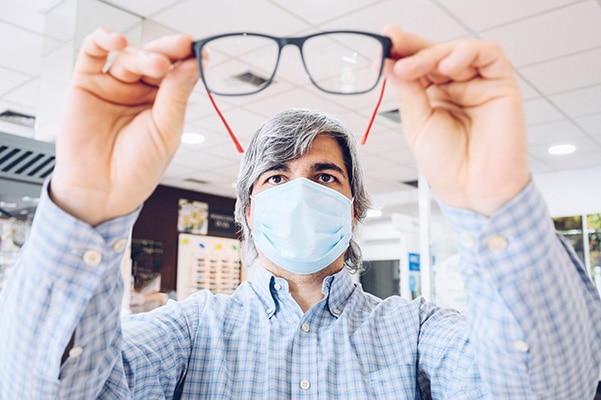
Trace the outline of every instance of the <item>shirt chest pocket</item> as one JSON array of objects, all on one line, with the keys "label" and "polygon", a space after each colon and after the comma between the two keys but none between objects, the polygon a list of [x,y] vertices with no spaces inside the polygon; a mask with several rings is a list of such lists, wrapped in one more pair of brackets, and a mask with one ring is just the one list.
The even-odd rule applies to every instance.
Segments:
[{"label": "shirt chest pocket", "polygon": [[368,374],[368,381],[370,388],[371,399],[416,399],[416,385],[417,387],[415,364],[408,363],[399,365],[391,366],[382,369]]}]

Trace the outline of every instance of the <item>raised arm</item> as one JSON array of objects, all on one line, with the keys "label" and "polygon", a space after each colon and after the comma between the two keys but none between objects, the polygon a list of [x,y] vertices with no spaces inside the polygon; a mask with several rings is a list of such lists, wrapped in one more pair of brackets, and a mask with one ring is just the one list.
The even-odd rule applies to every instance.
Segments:
[{"label": "raised arm", "polygon": [[[139,324],[137,330],[148,331],[141,335],[155,347],[128,343],[129,352],[124,351],[120,319],[123,280],[119,268],[129,233],[137,215],[135,211],[154,189],[179,144],[187,99],[198,78],[197,68],[190,51],[192,39],[184,34],[160,39],[141,48],[128,45],[124,36],[100,28],[84,40],[76,63],[67,97],[61,130],[56,145],[56,167],[50,181],[44,187],[30,236],[15,267],[15,271],[0,295],[0,398],[7,399],[102,398],[129,398],[131,385],[145,398],[171,397],[185,366],[189,349],[188,331],[184,329],[168,329],[167,325],[188,324],[174,309],[166,317]],[[110,53],[117,56],[111,62],[107,62]],[[134,376],[137,368],[144,372]]]},{"label": "raised arm", "polygon": [[543,199],[532,183],[528,163],[526,131],[519,88],[510,62],[495,43],[471,40],[437,43],[406,33],[395,27],[388,27],[385,32],[393,41],[395,61],[388,61],[385,75],[395,86],[402,118],[405,138],[434,193],[443,204],[443,210],[456,236],[461,255],[461,269],[468,293],[467,316],[470,347],[486,389],[496,398],[529,399],[590,398],[596,386],[601,355],[601,303],[588,275],[569,246],[565,244],[555,232]]}]

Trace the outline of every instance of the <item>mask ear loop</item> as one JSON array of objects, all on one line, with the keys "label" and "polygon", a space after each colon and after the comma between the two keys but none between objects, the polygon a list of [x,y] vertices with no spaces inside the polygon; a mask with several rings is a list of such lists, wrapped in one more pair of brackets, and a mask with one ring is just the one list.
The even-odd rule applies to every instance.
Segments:
[{"label": "mask ear loop", "polygon": [[244,150],[233,131],[230,127],[228,123],[217,105],[210,91],[206,89],[210,102],[220,118],[230,137],[239,153],[244,153]]},{"label": "mask ear loop", "polygon": [[384,95],[386,84],[386,79],[383,79],[383,80],[379,96],[377,102],[373,111],[367,127],[365,132],[360,142],[361,146],[365,144],[370,131],[373,124]]}]

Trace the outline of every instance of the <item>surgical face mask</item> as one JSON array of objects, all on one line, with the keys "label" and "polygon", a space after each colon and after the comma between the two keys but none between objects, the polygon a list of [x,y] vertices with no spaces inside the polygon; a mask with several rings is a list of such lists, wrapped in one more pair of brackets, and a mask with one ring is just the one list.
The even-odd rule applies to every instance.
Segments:
[{"label": "surgical face mask", "polygon": [[338,258],[347,248],[352,235],[352,214],[351,210],[352,200],[334,190],[304,178],[297,178],[287,183],[268,189],[254,196],[254,222],[253,233],[255,245],[269,260],[284,269],[296,274],[309,274],[322,270]]}]

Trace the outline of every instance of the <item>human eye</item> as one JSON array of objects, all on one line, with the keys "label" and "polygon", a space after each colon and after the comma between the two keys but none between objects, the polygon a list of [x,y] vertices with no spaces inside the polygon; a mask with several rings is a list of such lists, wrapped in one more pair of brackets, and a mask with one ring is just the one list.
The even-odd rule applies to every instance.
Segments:
[{"label": "human eye", "polygon": [[272,185],[278,185],[284,182],[284,177],[281,175],[272,175],[268,177],[267,176],[266,182]]},{"label": "human eye", "polygon": [[336,179],[333,175],[325,173],[322,173],[318,175],[317,179],[319,183],[324,183],[326,184],[333,183]]}]

